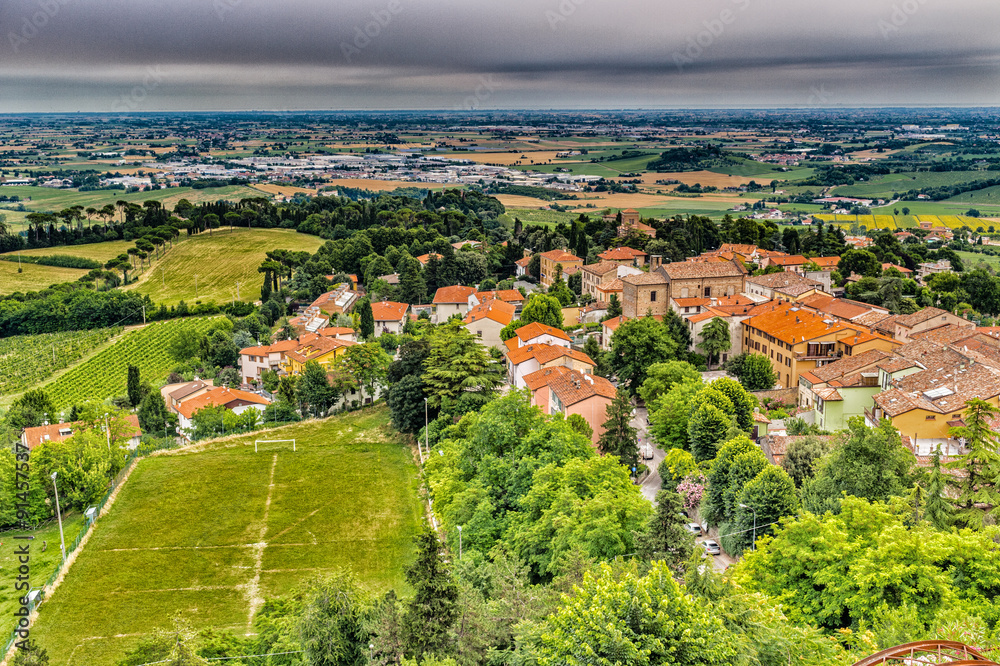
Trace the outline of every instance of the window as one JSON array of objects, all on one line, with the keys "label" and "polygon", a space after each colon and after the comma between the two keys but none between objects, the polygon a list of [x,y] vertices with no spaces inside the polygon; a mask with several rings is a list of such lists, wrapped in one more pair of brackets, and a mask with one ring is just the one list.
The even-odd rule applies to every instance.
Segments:
[{"label": "window", "polygon": [[704,286],[704,297],[706,298],[710,298],[711,296],[711,288],[710,286],[706,286],[705,288]]},{"label": "window", "polygon": [[656,299],[657,293],[655,290],[650,292],[650,302],[656,302]]},{"label": "window", "polygon": [[934,415],[929,415],[925,417],[926,422],[927,421],[931,421],[936,420],[936,416]]},{"label": "window", "polygon": [[480,330],[478,331],[477,332],[477,337],[482,338],[483,336],[482,331]]},{"label": "window", "polygon": [[783,355],[780,353],[777,354],[777,359],[779,363],[783,363]]}]

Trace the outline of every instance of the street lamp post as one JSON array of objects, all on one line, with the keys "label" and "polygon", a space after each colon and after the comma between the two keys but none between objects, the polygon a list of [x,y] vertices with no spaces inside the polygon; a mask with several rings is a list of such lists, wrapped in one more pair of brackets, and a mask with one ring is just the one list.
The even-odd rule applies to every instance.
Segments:
[{"label": "street lamp post", "polygon": [[[428,451],[429,456],[428,431],[428,401],[427,397],[424,398],[425,406],[425,447]],[[423,455],[421,451],[421,464],[423,461]],[[418,440],[418,451],[420,449]]]},{"label": "street lamp post", "polygon": [[459,525],[458,527],[459,537],[459,551],[460,561],[462,558],[462,534],[463,526]]},{"label": "street lamp post", "polygon": [[755,509],[742,503],[738,505],[742,508],[748,509],[752,511],[754,516],[754,519],[752,535],[752,550],[755,550],[755,540],[757,519],[757,515]]},{"label": "street lamp post", "polygon": [[58,491],[56,481],[57,473],[55,470],[51,475],[54,487],[56,504],[58,523],[59,523],[61,544],[62,557],[65,561],[66,555],[65,542],[63,532],[63,526],[61,520],[61,513],[59,505]]}]

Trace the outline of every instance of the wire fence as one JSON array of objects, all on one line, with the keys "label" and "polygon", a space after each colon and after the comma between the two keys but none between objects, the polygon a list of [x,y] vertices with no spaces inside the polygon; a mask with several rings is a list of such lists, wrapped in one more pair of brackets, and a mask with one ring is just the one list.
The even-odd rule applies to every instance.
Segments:
[{"label": "wire fence", "polygon": [[[131,452],[122,468],[110,483],[107,492],[100,501],[93,505],[96,509],[93,520],[85,522],[71,545],[67,544],[65,555],[62,561],[39,591],[38,597],[35,601],[34,608],[41,604],[45,597],[46,593],[65,570],[70,556],[79,546],[87,534],[96,522],[113,494],[129,473],[134,465],[138,460],[151,454],[156,451],[177,448],[179,444],[174,440],[162,440],[151,443],[144,443]],[[0,661],[18,639],[18,628],[14,628],[11,632],[0,655]]]}]

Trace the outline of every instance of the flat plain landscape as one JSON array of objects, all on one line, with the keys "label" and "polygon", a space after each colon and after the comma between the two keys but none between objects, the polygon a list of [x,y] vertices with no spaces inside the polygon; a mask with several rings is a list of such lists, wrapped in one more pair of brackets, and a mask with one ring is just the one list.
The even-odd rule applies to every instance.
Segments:
[{"label": "flat plain landscape", "polygon": [[[404,590],[403,568],[411,556],[413,537],[421,526],[422,510],[416,494],[417,470],[409,448],[388,428],[388,411],[382,407],[252,435],[203,443],[139,462],[108,514],[101,518],[65,580],[46,603],[33,632],[58,665],[111,666],[143,636],[181,616],[200,626],[246,633],[252,630],[252,618],[264,600],[286,593],[310,577],[348,566],[373,591]],[[255,454],[254,439],[296,438],[296,452],[290,443],[266,444]]]}]

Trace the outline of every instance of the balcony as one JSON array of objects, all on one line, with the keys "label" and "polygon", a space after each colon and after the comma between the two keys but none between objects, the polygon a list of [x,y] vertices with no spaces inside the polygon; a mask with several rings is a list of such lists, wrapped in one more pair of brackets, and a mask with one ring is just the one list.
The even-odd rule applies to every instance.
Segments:
[{"label": "balcony", "polygon": [[881,419],[877,418],[873,409],[867,407],[864,411],[865,421],[866,419],[866,425],[870,427],[877,427]]}]

